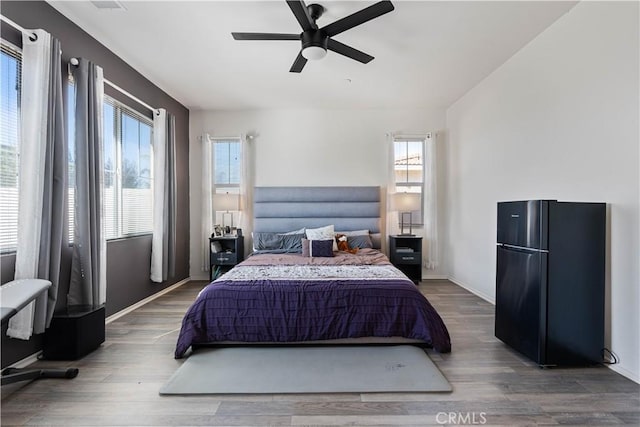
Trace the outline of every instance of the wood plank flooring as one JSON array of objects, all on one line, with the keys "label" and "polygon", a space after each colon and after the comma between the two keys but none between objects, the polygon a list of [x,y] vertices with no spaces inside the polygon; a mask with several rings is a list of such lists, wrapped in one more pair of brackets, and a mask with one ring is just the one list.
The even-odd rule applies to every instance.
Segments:
[{"label": "wood plank flooring", "polygon": [[411,426],[473,424],[516,426],[525,425],[640,425],[640,386],[605,367],[562,369],[541,369],[500,342],[493,335],[493,306],[449,281],[424,281],[419,287],[441,314],[450,331],[453,348],[451,354],[428,353],[454,387],[453,393],[369,394],[337,394],[174,396],[160,396],[157,391],[183,362],[172,357],[182,316],[205,282],[191,282],[107,325],[107,341],[97,350],[81,360],[73,362],[38,361],[36,365],[42,367],[79,367],[81,374],[74,380],[48,379],[2,387],[1,425],[128,426],[228,425],[233,426],[283,425],[394,425]]}]

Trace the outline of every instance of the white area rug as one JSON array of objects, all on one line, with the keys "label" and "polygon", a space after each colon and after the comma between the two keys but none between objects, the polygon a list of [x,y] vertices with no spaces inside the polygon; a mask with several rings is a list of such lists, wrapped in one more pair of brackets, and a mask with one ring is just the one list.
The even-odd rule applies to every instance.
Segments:
[{"label": "white area rug", "polygon": [[451,386],[422,348],[406,345],[393,346],[253,347],[201,348],[191,354],[170,379],[160,390],[160,394],[212,394],[307,393],[380,392],[447,392],[452,390]]}]

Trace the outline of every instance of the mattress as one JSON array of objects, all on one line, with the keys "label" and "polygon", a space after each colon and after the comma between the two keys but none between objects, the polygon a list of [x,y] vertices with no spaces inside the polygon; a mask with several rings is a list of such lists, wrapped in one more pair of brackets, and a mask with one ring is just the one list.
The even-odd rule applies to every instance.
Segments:
[{"label": "mattress", "polygon": [[451,347],[449,334],[440,316],[411,280],[391,264],[385,255],[374,249],[361,249],[356,255],[337,251],[333,257],[305,257],[300,254],[263,254],[253,255],[204,288],[184,316],[175,352],[175,358],[184,357],[190,347],[227,342],[283,344],[287,343],[322,342],[350,339],[398,337],[423,343],[440,352],[449,352]]}]

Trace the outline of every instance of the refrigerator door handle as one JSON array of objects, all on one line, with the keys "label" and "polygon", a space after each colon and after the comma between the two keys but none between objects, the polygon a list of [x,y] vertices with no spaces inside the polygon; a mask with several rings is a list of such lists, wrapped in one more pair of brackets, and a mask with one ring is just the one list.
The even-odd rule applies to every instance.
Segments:
[{"label": "refrigerator door handle", "polygon": [[524,247],[520,246],[498,243],[497,246],[504,247],[504,248],[522,250],[532,252],[548,253],[549,251],[544,249],[540,249],[528,247]]}]

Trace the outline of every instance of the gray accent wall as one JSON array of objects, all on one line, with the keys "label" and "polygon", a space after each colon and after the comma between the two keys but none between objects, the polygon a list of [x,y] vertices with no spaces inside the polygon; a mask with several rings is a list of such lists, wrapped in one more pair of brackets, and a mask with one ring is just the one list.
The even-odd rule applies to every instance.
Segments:
[{"label": "gray accent wall", "polygon": [[[151,235],[107,241],[107,292],[106,315],[114,314],[188,277],[189,273],[189,197],[188,181],[189,173],[188,153],[189,131],[189,110],[144,77],[124,61],[44,1],[4,1],[2,5],[2,14],[25,28],[43,28],[61,41],[63,52],[63,60],[67,61],[72,57],[85,57],[103,67],[105,78],[152,106],[165,109],[176,116],[176,186],[177,190],[176,275],[165,282],[157,285],[149,280],[150,269]],[[3,328],[1,341],[2,349],[2,368],[42,350],[42,336],[35,336],[27,342],[6,337],[6,328]],[[13,278],[15,255],[9,254],[0,257],[1,274],[0,279],[4,284]],[[63,307],[68,287],[69,266],[62,269],[57,309]],[[152,113],[106,85],[104,92],[143,113]],[[2,37],[15,43],[18,38],[8,25],[2,24]],[[65,258],[68,264],[70,260],[70,250]],[[66,75],[66,66],[63,70]]]}]

